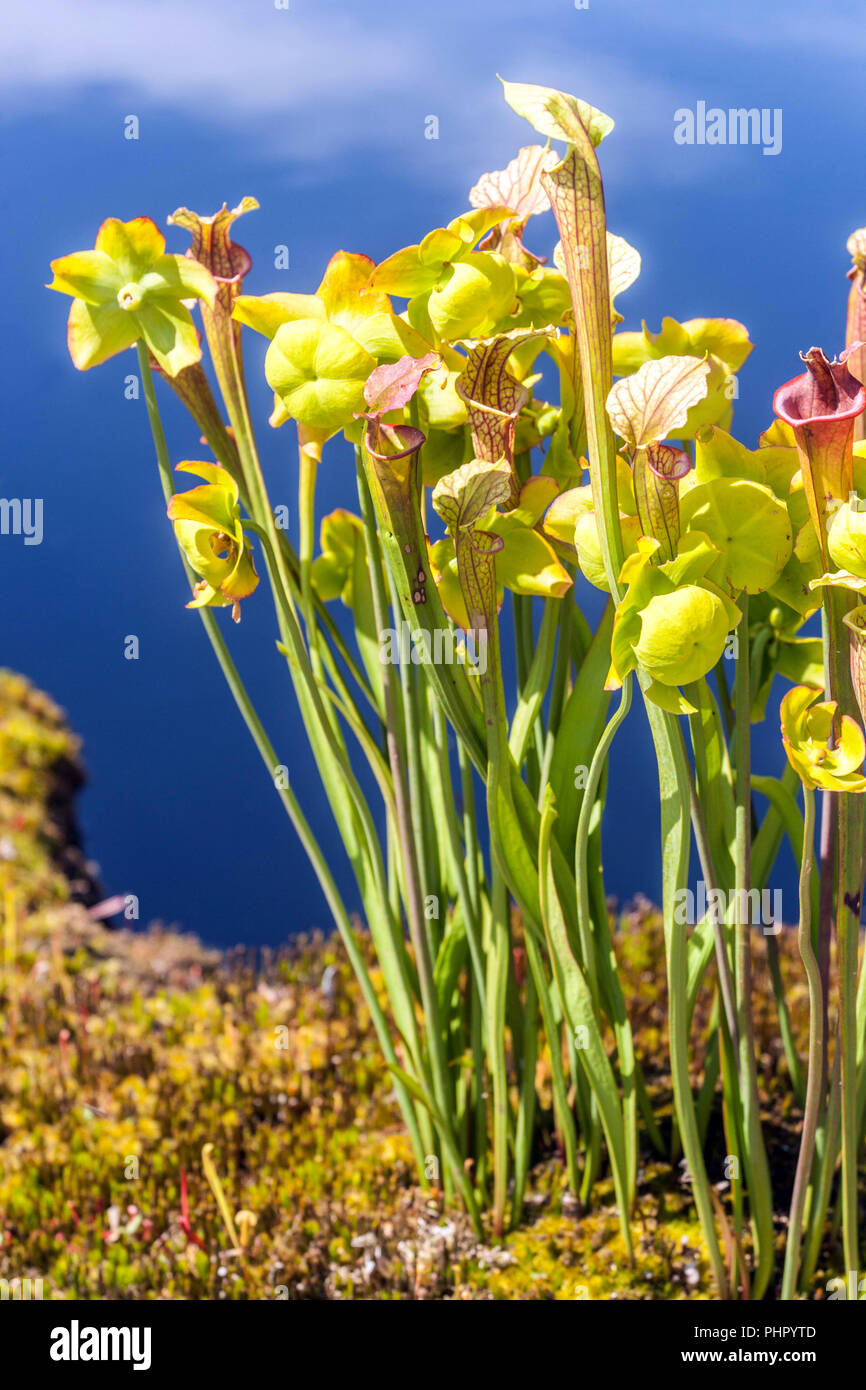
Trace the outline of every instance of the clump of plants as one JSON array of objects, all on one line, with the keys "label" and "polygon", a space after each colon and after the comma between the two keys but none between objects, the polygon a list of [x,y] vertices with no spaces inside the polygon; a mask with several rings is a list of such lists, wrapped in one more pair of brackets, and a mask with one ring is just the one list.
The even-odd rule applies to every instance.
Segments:
[{"label": "clump of plants", "polygon": [[[781,1287],[784,1299],[811,1288],[829,1212],[839,1210],[846,1269],[860,1269],[857,1163],[866,1107],[866,985],[858,950],[863,861],[864,559],[866,230],[854,233],[846,347],[836,359],[813,347],[801,354],[803,371],[775,394],[775,419],[751,449],[731,434],[737,374],[752,349],[745,326],[731,319],[663,320],[659,333],[622,331],[617,302],[640,272],[639,252],[607,229],[597,149],[614,123],[587,103],[548,88],[505,82],[505,100],[544,138],[472,187],[467,211],[376,265],[363,255],[337,252],[315,293],[245,293],[251,260],[231,232],[254,198],[206,217],[179,208],[168,221],[192,235],[187,255],[170,254],[151,220],[104,221],[93,249],[55,260],[52,288],[72,297],[68,347],[82,370],[136,346],[165,498],[198,613],[272,781],[312,862],[370,1012],[422,1183],[442,1182],[480,1233],[488,1210],[497,1235],[520,1223],[539,1118],[538,1065],[543,1048],[568,1190],[588,1206],[612,1182],[625,1262],[634,1260],[639,1140],[683,1157],[718,1297],[764,1297],[776,1274],[771,1175],[758,1086],[751,980],[758,902],[786,838],[802,866],[798,942],[811,1005],[807,1058],[798,1053],[773,937],[770,968],[793,1096],[804,1115]],[[658,762],[673,1124],[660,1125],[635,1040],[605,901],[602,847],[608,754],[637,694],[644,705]],[[278,641],[338,834],[351,861],[372,939],[375,973],[295,792],[236,668],[218,611],[260,601],[265,577]],[[269,500],[244,381],[243,329],[265,335],[275,429],[295,422],[300,545],[292,546]],[[154,373],[182,399],[213,457],[172,463],[157,404]],[[338,435],[354,446],[357,496],[316,524],[316,477]],[[790,686],[780,706],[786,770],[754,774],[750,727],[774,701],[777,675]],[[714,990],[713,1043],[697,1094],[692,1073],[692,1023],[699,990],[708,977]],[[709,1171],[702,1138],[718,1092],[727,1142],[723,1173]],[[684,910],[693,840],[708,893],[698,922]],[[534,251],[534,218],[551,209],[560,236],[550,264]],[[608,596],[594,629],[577,602],[584,579]],[[506,646],[513,650],[517,686],[506,695]],[[822,792],[820,848],[816,851],[815,790]],[[821,636],[803,629],[820,612]],[[333,611],[349,610],[351,636]]]}]

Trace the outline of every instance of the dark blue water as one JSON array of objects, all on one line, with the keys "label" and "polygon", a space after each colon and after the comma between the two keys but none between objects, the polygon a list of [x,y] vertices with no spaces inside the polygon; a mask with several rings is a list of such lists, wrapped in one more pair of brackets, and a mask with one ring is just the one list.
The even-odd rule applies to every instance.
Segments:
[{"label": "dark blue water", "polygon": [[[180,203],[206,213],[253,192],[263,207],[237,227],[255,262],[247,290],[314,290],[330,254],[340,246],[380,258],[465,209],[467,190],[485,168],[500,168],[534,133],[502,103],[495,74],[561,86],[610,111],[618,126],[602,147],[610,226],[642,250],[643,277],[619,302],[628,326],[721,313],[746,321],[758,346],[742,376],[735,429],[749,443],[769,423],[772,389],[798,370],[797,351],[816,343],[837,351],[843,336],[847,234],[866,221],[859,95],[866,55],[857,5],[637,3],[633,0],[592,0],[585,11],[547,0],[532,4],[367,5],[290,0],[292,8],[198,0],[47,2],[8,16],[3,40],[3,379],[2,496],[44,499],[44,541],[26,548],[21,537],[0,537],[3,613],[0,662],[25,672],[59,699],[83,737],[91,781],[81,807],[89,852],[100,862],[107,891],[138,894],[142,918],[177,922],[215,942],[270,942],[328,920],[318,889],[213,662],[197,617],[184,609],[185,585],[164,511],[142,402],[124,400],[124,376],[136,368],[131,353],[85,375],[74,372],[65,351],[66,300],[43,290],[51,257],[91,245],[103,217],[150,214],[160,223]],[[640,710],[615,745],[606,845],[608,891],[659,893],[655,766]],[[263,591],[230,634],[234,652],[316,831],[330,848],[336,842],[299,725]],[[674,111],[707,106],[782,108],[784,146],[775,158],[754,147],[679,146],[673,141]],[[294,504],[296,471],[292,430],[269,431],[262,342],[249,338],[248,370],[273,502]],[[337,447],[321,470],[320,508],[355,504],[352,461]],[[195,430],[165,392],[166,428],[175,458],[200,456]],[[759,771],[779,771],[781,756],[773,717],[756,735]],[[556,234],[550,216],[536,221],[530,245],[551,250]],[[290,271],[273,270],[274,246],[290,247]],[[140,140],[123,140],[124,117],[139,116]],[[139,637],[140,660],[124,660],[124,639]],[[423,138],[429,115],[439,118],[439,140]],[[348,876],[335,858],[350,906],[357,905]],[[169,249],[184,250],[186,236],[171,231]]]}]

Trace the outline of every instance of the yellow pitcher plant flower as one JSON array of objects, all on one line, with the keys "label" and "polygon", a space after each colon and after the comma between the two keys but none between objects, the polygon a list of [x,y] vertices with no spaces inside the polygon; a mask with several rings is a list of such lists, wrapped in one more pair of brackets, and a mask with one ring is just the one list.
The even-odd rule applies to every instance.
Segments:
[{"label": "yellow pitcher plant flower", "polygon": [[860,793],[866,790],[866,776],[859,774],[866,752],[866,741],[862,730],[854,719],[845,715],[839,716],[837,702],[823,701],[816,703],[821,692],[806,686],[795,686],[782,699],[780,711],[782,738],[790,764],[807,787],[830,791]]}]

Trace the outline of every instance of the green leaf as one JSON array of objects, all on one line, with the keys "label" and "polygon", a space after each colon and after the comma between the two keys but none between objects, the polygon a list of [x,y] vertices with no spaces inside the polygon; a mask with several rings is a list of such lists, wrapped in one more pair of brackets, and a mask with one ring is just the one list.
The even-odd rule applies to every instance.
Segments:
[{"label": "green leaf", "polygon": [[507,470],[501,466],[477,460],[472,460],[440,480],[432,493],[432,505],[454,535],[459,529],[471,526],[487,514],[491,509],[510,495],[510,478]]},{"label": "green leaf", "polygon": [[431,1095],[418,1081],[396,1063],[387,1063],[388,1070],[398,1079],[413,1098],[425,1107],[434,1118],[439,1126],[447,1128],[441,1114],[437,1108]]},{"label": "green leaf", "polygon": [[647,712],[657,756],[661,815],[664,919],[668,981],[670,1053],[676,1115],[691,1180],[692,1191],[699,1215],[714,1275],[721,1297],[727,1297],[726,1278],[716,1231],[714,1214],[691,1089],[689,1065],[689,1033],[691,1013],[688,991],[688,946],[685,929],[674,920],[679,891],[687,881],[691,838],[686,755],[674,716],[648,703]]},{"label": "green leaf", "polygon": [[614,121],[602,112],[580,99],[552,88],[530,84],[508,82],[500,78],[506,101],[517,114],[523,116],[540,133],[548,137],[564,141],[571,145],[579,143],[582,133],[587,132],[594,147],[614,128]]},{"label": "green leaf", "polygon": [[689,410],[706,396],[710,365],[707,361],[689,356],[669,356],[646,362],[636,373],[617,382],[607,397],[607,408],[614,430],[634,449],[677,436],[686,423]]},{"label": "green leaf", "polygon": [[450,914],[436,958],[434,976],[439,1004],[443,1017],[448,1017],[451,1010],[451,998],[467,956],[468,945],[464,917],[458,904]]},{"label": "green leaf", "polygon": [[556,826],[560,842],[568,853],[573,845],[583,791],[574,785],[577,768],[589,768],[606,720],[610,697],[603,687],[610,660],[610,646],[613,623],[613,606],[608,600],[589,648],[580,665],[556,731],[549,780],[560,813]]},{"label": "green leaf", "polygon": [[689,471],[690,465],[689,457],[683,450],[660,444],[652,444],[636,452],[634,463],[634,490],[643,533],[658,540],[660,544],[660,554],[663,560],[673,559],[676,554],[680,532],[679,483]]},{"label": "green leaf", "polygon": [[778,673],[794,684],[804,684],[822,690],[824,683],[823,645],[820,638],[806,638],[780,640],[776,668]]},{"label": "green leaf", "polygon": [[558,991],[572,1037],[579,1039],[576,1056],[584,1070],[599,1108],[613,1174],[623,1233],[627,1240],[631,1200],[629,1186],[626,1140],[617,1084],[603,1042],[590,988],[571,949],[555,882],[551,860],[551,835],[556,816],[553,794],[548,786],[545,795],[539,838],[538,869],[542,918]]},{"label": "green leaf", "polygon": [[[428,547],[421,517],[419,452],[424,438],[419,431],[402,426],[370,428],[365,433],[362,458],[373,498],[383,548],[396,580],[403,616],[413,628],[419,626],[431,635],[430,651],[436,631],[447,627],[447,618],[435,584],[424,583],[424,602],[417,602],[419,572],[426,575],[429,567]],[[485,767],[485,735],[482,716],[465,671],[457,665],[430,661],[423,663],[446,712],[476,766]]]}]

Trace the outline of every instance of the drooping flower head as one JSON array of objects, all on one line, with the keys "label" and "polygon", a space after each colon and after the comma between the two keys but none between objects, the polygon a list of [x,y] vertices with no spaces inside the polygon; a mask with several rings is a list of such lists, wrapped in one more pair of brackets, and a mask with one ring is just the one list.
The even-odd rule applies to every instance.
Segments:
[{"label": "drooping flower head", "polygon": [[859,771],[866,756],[866,740],[858,723],[847,715],[839,715],[837,702],[823,701],[816,703],[821,692],[807,686],[799,685],[792,688],[782,700],[780,709],[782,738],[789,762],[807,787],[840,792],[863,793],[866,789],[866,778]]},{"label": "drooping flower head", "polygon": [[225,469],[206,462],[186,461],[177,465],[177,469],[205,479],[205,484],[170,499],[167,514],[174,524],[176,536],[192,569],[202,578],[187,608],[232,605],[234,620],[239,621],[239,601],[253,592],[259,581],[240,516],[239,491],[235,481]]}]

